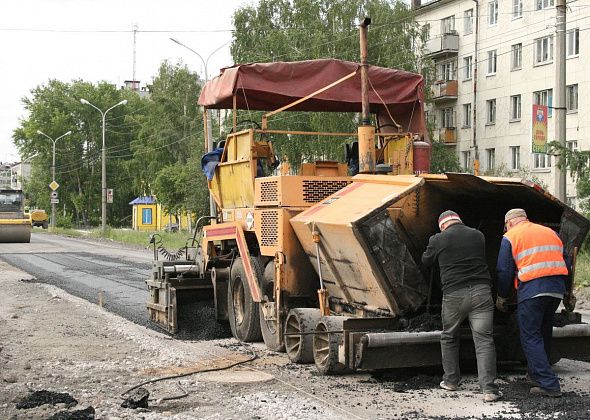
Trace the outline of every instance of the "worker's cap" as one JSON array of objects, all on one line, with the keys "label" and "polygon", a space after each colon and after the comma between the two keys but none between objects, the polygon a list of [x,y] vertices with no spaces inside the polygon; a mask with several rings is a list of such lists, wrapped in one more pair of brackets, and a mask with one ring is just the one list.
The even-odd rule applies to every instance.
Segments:
[{"label": "worker's cap", "polygon": [[519,208],[515,208],[510,210],[505,214],[505,223],[506,223],[510,220],[515,218],[522,217],[527,218],[527,215],[524,209]]},{"label": "worker's cap", "polygon": [[442,230],[442,228],[443,224],[452,220],[455,220],[461,223],[463,222],[457,213],[451,210],[447,210],[440,214],[438,221],[439,229]]}]

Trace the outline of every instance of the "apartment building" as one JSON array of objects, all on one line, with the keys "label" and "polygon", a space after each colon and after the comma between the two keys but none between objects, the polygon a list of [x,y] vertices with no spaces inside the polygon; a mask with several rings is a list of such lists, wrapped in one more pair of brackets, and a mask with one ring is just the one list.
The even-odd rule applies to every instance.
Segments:
[{"label": "apartment building", "polygon": [[[455,149],[465,170],[473,171],[478,159],[479,173],[506,171],[526,171],[546,185],[551,193],[555,188],[555,157],[542,153],[534,153],[532,148],[533,104],[547,105],[548,141],[555,139],[553,100],[556,66],[554,61],[556,12],[555,0],[435,0],[428,2],[413,0],[416,22],[429,27],[429,39],[426,48],[435,65],[435,81],[432,87],[433,104],[429,109],[428,119],[435,127],[434,138]],[[587,150],[590,146],[590,118],[583,115],[590,107],[590,87],[590,52],[589,46],[590,12],[590,0],[568,1],[567,11],[566,60],[566,111],[567,144],[570,148]],[[566,196],[571,205],[575,205],[575,184],[568,175]]]}]

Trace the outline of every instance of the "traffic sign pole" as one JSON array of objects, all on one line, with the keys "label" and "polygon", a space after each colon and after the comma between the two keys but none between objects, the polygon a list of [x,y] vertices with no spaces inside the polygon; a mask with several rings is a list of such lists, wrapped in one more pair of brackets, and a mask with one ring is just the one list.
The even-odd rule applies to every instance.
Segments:
[{"label": "traffic sign pole", "polygon": [[52,209],[51,214],[51,228],[52,232],[55,228],[56,224],[56,210],[55,205],[59,203],[58,195],[57,190],[59,188],[59,184],[55,181],[55,175],[53,172],[53,179],[52,181],[49,185],[49,187],[52,191],[50,195],[51,205]]}]

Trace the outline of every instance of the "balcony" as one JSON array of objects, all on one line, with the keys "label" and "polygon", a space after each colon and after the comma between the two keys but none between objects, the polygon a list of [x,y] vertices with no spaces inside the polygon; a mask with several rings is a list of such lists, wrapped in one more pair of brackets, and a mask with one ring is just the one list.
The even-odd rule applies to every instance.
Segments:
[{"label": "balcony", "polygon": [[456,100],[458,96],[458,80],[449,80],[447,81],[439,81],[434,84],[432,88],[433,94],[433,101],[437,102],[441,102],[449,100]]},{"label": "balcony", "polygon": [[459,35],[456,33],[447,33],[431,39],[427,41],[426,48],[426,54],[433,59],[440,58],[455,56],[458,54],[459,46]]},{"label": "balcony", "polygon": [[456,131],[456,127],[445,127],[439,129],[439,141],[443,142],[445,144],[451,145],[455,145],[457,142]]}]

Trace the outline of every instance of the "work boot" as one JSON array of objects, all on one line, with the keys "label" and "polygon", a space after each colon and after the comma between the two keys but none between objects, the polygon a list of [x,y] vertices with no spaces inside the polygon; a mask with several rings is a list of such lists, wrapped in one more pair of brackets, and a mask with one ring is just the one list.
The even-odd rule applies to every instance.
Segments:
[{"label": "work boot", "polygon": [[496,391],[498,392],[486,393],[484,394],[483,398],[484,402],[493,402],[498,400],[502,398],[503,397],[503,393],[500,391]]},{"label": "work boot", "polygon": [[528,373],[527,372],[525,379],[526,384],[532,387],[540,387],[540,385],[536,381],[532,379]]},{"label": "work boot", "polygon": [[459,387],[458,385],[451,384],[447,383],[443,380],[444,381],[441,381],[439,385],[440,387],[441,388],[448,391],[457,391]]},{"label": "work boot", "polygon": [[532,387],[530,390],[530,394],[544,396],[549,397],[558,398],[562,396],[562,392],[559,390],[551,390],[543,388],[536,386],[537,387]]}]

